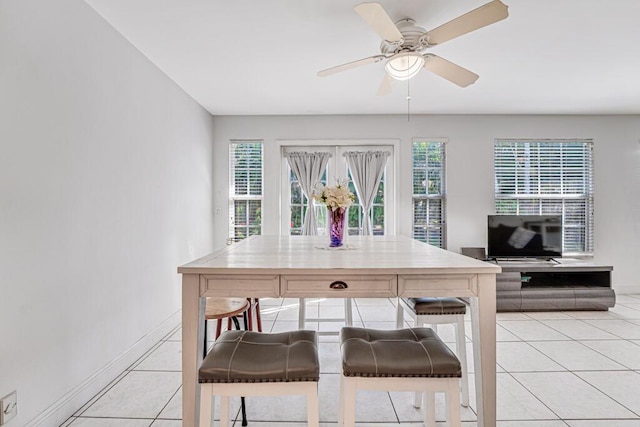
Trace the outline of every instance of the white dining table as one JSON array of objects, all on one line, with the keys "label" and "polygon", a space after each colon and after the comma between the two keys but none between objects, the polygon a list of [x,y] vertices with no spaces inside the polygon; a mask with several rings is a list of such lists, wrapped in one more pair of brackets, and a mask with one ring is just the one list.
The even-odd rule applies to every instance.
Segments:
[{"label": "white dining table", "polygon": [[348,236],[344,247],[339,249],[328,248],[328,236],[254,236],[179,267],[178,272],[182,274],[182,331],[183,427],[195,427],[198,419],[200,397],[198,379],[198,370],[203,358],[205,297],[234,297],[379,298],[447,296],[468,298],[471,309],[473,351],[475,367],[476,406],[479,427],[494,427],[496,423],[496,293],[495,276],[502,270],[499,266],[474,259],[402,236]]}]

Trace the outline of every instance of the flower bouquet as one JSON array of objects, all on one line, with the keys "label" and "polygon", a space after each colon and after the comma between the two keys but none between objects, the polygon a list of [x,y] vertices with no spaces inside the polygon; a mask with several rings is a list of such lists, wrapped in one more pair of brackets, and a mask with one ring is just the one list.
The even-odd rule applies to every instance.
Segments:
[{"label": "flower bouquet", "polygon": [[326,186],[321,184],[317,185],[312,194],[313,199],[325,205],[328,209],[330,241],[330,247],[342,247],[346,220],[346,212],[348,208],[355,200],[354,194],[350,191],[346,181],[337,180],[336,186]]}]

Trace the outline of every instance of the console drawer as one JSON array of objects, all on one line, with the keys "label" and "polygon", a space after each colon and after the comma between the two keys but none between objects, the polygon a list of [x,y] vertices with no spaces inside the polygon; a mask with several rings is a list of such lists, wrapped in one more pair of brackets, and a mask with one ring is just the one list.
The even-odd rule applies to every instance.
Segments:
[{"label": "console drawer", "polygon": [[350,275],[346,276],[340,275],[283,275],[280,280],[281,294],[284,297],[334,297],[338,298],[357,297],[393,297],[397,296],[397,275]]}]

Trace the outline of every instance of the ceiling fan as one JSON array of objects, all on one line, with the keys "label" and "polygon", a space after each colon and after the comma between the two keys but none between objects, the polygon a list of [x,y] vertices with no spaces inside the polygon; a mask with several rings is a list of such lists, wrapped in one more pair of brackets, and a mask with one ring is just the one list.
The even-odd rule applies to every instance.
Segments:
[{"label": "ceiling fan", "polygon": [[381,54],[332,67],[318,72],[318,76],[323,77],[361,66],[386,60],[385,68],[386,73],[377,95],[385,95],[391,92],[392,83],[396,80],[406,80],[414,76],[423,68],[461,87],[466,87],[472,84],[478,79],[478,75],[462,67],[436,55],[422,52],[429,48],[504,19],[508,16],[508,7],[499,0],[494,0],[429,31],[415,25],[415,21],[407,17],[394,23],[381,5],[375,2],[367,2],[356,5],[354,9],[382,39],[380,48]]}]

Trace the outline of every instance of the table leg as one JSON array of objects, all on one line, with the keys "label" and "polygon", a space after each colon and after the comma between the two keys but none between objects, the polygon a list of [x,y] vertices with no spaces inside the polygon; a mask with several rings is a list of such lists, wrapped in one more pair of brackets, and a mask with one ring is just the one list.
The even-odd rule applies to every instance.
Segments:
[{"label": "table leg", "polygon": [[494,274],[478,274],[478,297],[471,298],[471,308],[475,378],[476,397],[478,418],[478,427],[495,427],[496,423],[496,287]]},{"label": "table leg", "polygon": [[183,427],[195,427],[199,418],[199,403],[200,396],[198,378],[198,369],[203,359],[204,343],[204,315],[206,302],[205,298],[200,298],[199,275],[195,274],[183,274],[182,285],[182,368],[183,390],[183,402],[182,407]]}]

